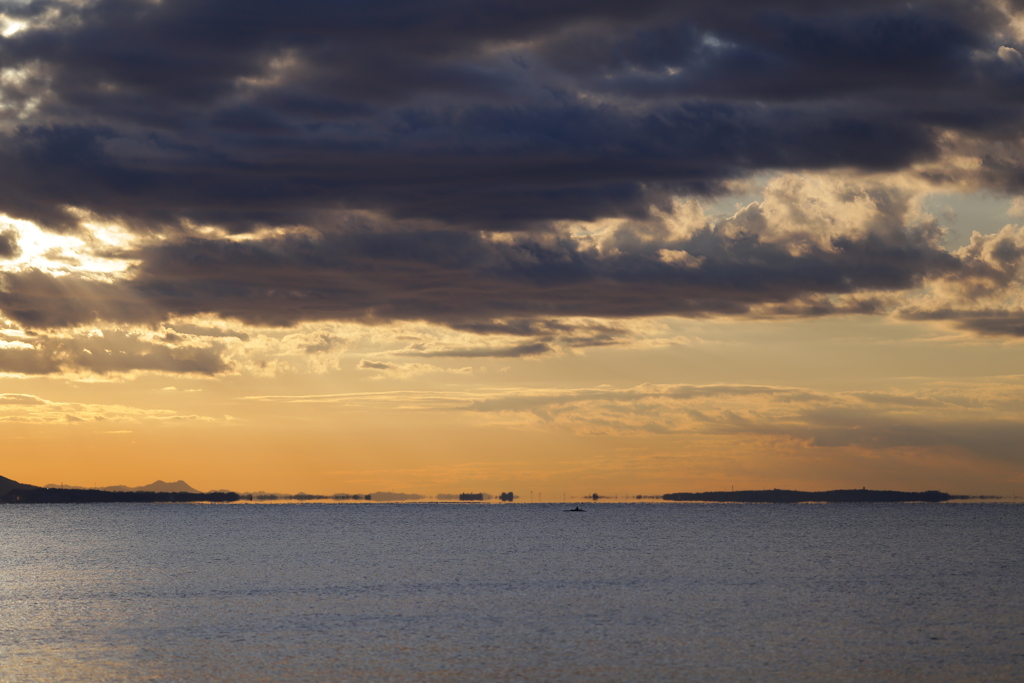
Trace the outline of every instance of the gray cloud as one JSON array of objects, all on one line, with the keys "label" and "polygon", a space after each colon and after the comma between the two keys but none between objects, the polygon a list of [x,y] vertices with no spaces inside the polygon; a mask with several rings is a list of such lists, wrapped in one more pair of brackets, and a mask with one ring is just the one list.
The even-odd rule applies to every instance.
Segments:
[{"label": "gray cloud", "polygon": [[396,366],[392,363],[372,361],[367,359],[362,359],[358,365],[358,369],[380,370],[385,371],[394,369]]},{"label": "gray cloud", "polygon": [[[627,389],[585,389],[544,392],[520,392],[516,394],[476,400],[458,409],[480,412],[530,411],[547,413],[551,411],[580,404],[598,402],[632,404],[634,411],[643,412],[643,401],[660,402],[715,398],[755,397],[772,397],[778,400],[806,400],[814,397],[804,391],[790,388],[753,385],[642,385]],[[709,419],[695,411],[689,411],[688,416],[705,422]]]},{"label": "gray cloud", "polygon": [[[726,181],[780,169],[900,170],[916,162],[935,161],[932,180],[945,183],[940,157],[953,139],[984,161],[976,180],[1006,190],[1024,186],[1024,168],[1015,152],[1024,137],[1024,71],[1005,32],[1007,17],[987,3],[777,0],[612,2],[489,0],[473,13],[454,0],[278,4],[264,0],[99,0],[86,2],[0,2],[1,11],[29,27],[0,40],[0,62],[10,76],[0,81],[0,211],[57,230],[75,230],[83,209],[147,235],[164,230],[167,239],[109,255],[137,261],[125,279],[111,281],[33,269],[0,274],[0,311],[25,328],[46,330],[105,321],[155,326],[177,316],[206,313],[253,324],[285,326],[312,320],[427,320],[470,332],[524,336],[524,342],[495,349],[423,349],[412,356],[515,357],[548,352],[554,343],[575,348],[620,343],[623,333],[612,325],[567,325],[564,317],[878,314],[892,309],[879,293],[902,292],[934,280],[950,284],[964,300],[995,295],[1019,282],[1024,242],[1005,234],[950,253],[937,225],[904,225],[908,201],[895,190],[870,194],[880,218],[859,230],[822,234],[828,228],[795,225],[773,235],[761,206],[753,205],[730,219],[675,235],[658,217],[676,195],[723,193]],[[186,336],[247,338],[244,333],[176,323],[145,363],[220,372],[219,355],[172,346]],[[950,307],[900,313],[907,318],[947,320],[980,333],[1020,335],[1024,330],[1008,312],[974,313]],[[630,219],[600,244],[571,238],[558,220]],[[3,361],[38,374],[62,366],[56,355],[2,348]],[[194,224],[242,232],[263,226],[310,227],[242,241],[195,235]],[[118,363],[102,354],[72,363],[110,372]],[[0,259],[17,255],[14,232],[0,232]],[[337,341],[325,337],[302,347],[309,354],[329,351]]]},{"label": "gray cloud", "polygon": [[[944,250],[932,225],[834,237],[825,244],[809,241],[805,234],[769,239],[732,221],[697,229],[687,236],[642,234],[626,226],[608,240],[603,250],[554,232],[493,241],[483,234],[441,229],[398,230],[372,225],[321,234],[288,234],[241,242],[210,238],[167,240],[123,255],[141,261],[128,280],[105,282],[74,274],[55,276],[36,269],[0,275],[0,308],[8,318],[30,328],[52,328],[103,321],[153,324],[171,316],[211,313],[253,324],[288,325],[307,320],[426,320],[484,334],[499,333],[533,337],[529,342],[497,350],[412,350],[413,355],[520,356],[546,352],[553,338],[573,347],[617,343],[621,333],[612,325],[570,325],[554,319],[569,316],[611,318],[650,315],[747,315],[757,306],[775,305],[779,314],[802,315],[879,312],[879,304],[870,298],[840,305],[821,297],[871,291],[900,291],[915,288],[927,278],[975,276],[979,261]],[[229,333],[174,323],[179,332],[211,336]],[[664,259],[664,252],[686,252],[696,264]]]},{"label": "gray cloud", "polygon": [[552,348],[545,342],[534,342],[494,348],[488,347],[459,348],[437,349],[419,349],[414,347],[395,354],[400,356],[429,357],[482,358],[486,357],[499,358],[515,358],[539,355],[551,352]]},{"label": "gray cloud", "polygon": [[293,396],[252,396],[248,399],[271,402],[390,406],[396,409],[412,408],[442,411],[468,411],[479,415],[500,414],[503,422],[515,414],[527,421],[586,434],[653,434],[675,436],[681,444],[698,434],[733,436],[748,441],[750,434],[799,442],[801,447],[829,449],[853,447],[867,451],[914,449],[933,454],[970,455],[989,460],[1016,463],[1020,461],[1020,442],[1024,435],[1019,388],[1011,382],[1000,387],[1008,392],[992,398],[993,384],[987,383],[909,392],[821,392],[798,387],[759,385],[665,385],[647,384],[624,388],[591,388],[536,390],[517,389],[443,392],[386,392]]},{"label": "gray cloud", "polygon": [[341,340],[335,336],[325,333],[318,333],[316,336],[316,341],[305,344],[301,346],[302,350],[308,354],[325,353],[338,346]]},{"label": "gray cloud", "polygon": [[[374,228],[328,233],[318,237],[292,236],[240,243],[193,239],[150,247],[137,254],[143,263],[131,283],[131,300],[138,298],[159,309],[179,314],[212,312],[256,323],[287,324],[302,320],[333,318],[363,320],[424,319],[482,332],[513,332],[508,324],[488,321],[576,316],[607,317],[662,315],[746,314],[756,305],[792,302],[807,296],[914,288],[926,277],[953,275],[965,268],[964,261],[940,247],[930,229],[836,237],[826,246],[804,244],[803,235],[790,240],[770,241],[731,226],[706,226],[688,236],[631,241],[625,232],[605,252],[558,235],[495,241],[468,232],[441,230],[405,232]],[[699,268],[663,260],[664,250],[683,251],[701,260]],[[558,332],[547,323],[522,323],[517,329],[540,339]],[[25,305],[20,316],[25,321],[48,316]],[[601,340],[601,334],[592,330],[588,336]]]},{"label": "gray cloud", "polygon": [[122,373],[139,370],[175,373],[190,373],[211,375],[226,371],[229,367],[222,357],[223,347],[217,344],[201,347],[184,346],[176,347],[142,339],[136,334],[107,330],[102,336],[53,336],[44,334],[31,337],[26,348],[0,348],[0,371],[33,375],[51,374],[63,371],[81,371],[99,374]]},{"label": "gray cloud", "polygon": [[99,320],[156,323],[166,316],[166,311],[158,309],[154,302],[147,301],[121,282],[106,282],[79,275],[58,276],[32,268],[18,272],[0,272],[0,308],[7,317],[23,325],[34,328],[50,328],[74,326]]},{"label": "gray cloud", "polygon": [[1024,337],[1024,312],[1003,310],[962,310],[947,308],[943,308],[935,310],[918,310],[913,308],[900,311],[900,317],[907,320],[928,321],[939,321],[950,322],[957,328],[984,335]]},{"label": "gray cloud", "polygon": [[980,402],[971,396],[945,392],[937,395],[876,392],[823,393],[788,387],[729,385],[643,385],[626,389],[584,389],[526,393],[479,399],[453,408],[481,412],[528,413],[546,422],[558,423],[585,432],[592,429],[616,432],[746,434],[773,435],[796,439],[819,448],[856,447],[872,450],[908,448],[955,449],[1001,461],[1018,462],[1020,458],[1019,440],[1024,436],[1024,420],[1006,414],[1016,412],[1017,404],[999,406]]},{"label": "gray cloud", "polygon": [[18,235],[14,230],[8,229],[6,230],[0,230],[0,259],[9,259],[19,256],[21,252],[18,242]]},{"label": "gray cloud", "polygon": [[167,325],[176,332],[183,334],[196,336],[218,338],[236,338],[242,341],[249,341],[250,335],[244,332],[236,330],[205,326],[177,321],[171,325]]},{"label": "gray cloud", "polygon": [[[881,410],[871,410],[853,407],[840,408],[821,408],[809,410],[802,416],[805,425],[787,430],[790,435],[808,440],[813,446],[826,447],[857,446],[874,450],[910,447],[934,449],[961,449],[975,455],[997,460],[1016,463],[1020,461],[1019,443],[1024,436],[1024,420],[1003,418],[953,417],[947,416],[942,420],[924,416],[894,416]],[[766,424],[760,428],[769,433],[776,430]]]},{"label": "gray cloud", "polygon": [[[485,229],[519,228],[558,219],[640,216],[669,193],[717,192],[724,180],[766,169],[834,168],[892,169],[937,156],[939,136],[951,129],[971,138],[1020,138],[1023,68],[1001,54],[1006,17],[985,3],[773,0],[766,2],[610,2],[490,0],[472,13],[461,2],[291,3],[229,0],[97,1],[85,3],[4,2],[3,12],[31,26],[0,41],[0,62],[21,74],[3,83],[4,131],[0,136],[0,210],[65,230],[77,221],[64,207],[75,206],[151,229],[191,221],[243,230],[255,224],[329,223],[322,212],[355,207]],[[987,169],[996,184],[1022,175],[1019,163],[992,160]]]}]

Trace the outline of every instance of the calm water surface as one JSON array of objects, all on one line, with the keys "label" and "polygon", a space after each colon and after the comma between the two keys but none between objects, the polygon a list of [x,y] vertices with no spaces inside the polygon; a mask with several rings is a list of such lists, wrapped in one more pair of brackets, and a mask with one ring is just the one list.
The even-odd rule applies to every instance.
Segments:
[{"label": "calm water surface", "polygon": [[1015,504],[662,505],[590,504],[585,514],[565,514],[562,505],[367,504],[363,505],[108,505],[0,506],[0,681],[7,683],[78,681],[484,681],[1024,681],[1024,506]]}]

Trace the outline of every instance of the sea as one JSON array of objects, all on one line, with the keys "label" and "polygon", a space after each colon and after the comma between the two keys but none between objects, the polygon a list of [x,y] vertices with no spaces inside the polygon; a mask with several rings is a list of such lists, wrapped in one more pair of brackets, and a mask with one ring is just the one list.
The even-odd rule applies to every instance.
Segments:
[{"label": "sea", "polygon": [[565,512],[573,504],[109,504],[0,506],[0,682],[13,683],[180,681],[254,683],[368,681],[1024,681],[1024,504],[583,504],[584,512]]}]

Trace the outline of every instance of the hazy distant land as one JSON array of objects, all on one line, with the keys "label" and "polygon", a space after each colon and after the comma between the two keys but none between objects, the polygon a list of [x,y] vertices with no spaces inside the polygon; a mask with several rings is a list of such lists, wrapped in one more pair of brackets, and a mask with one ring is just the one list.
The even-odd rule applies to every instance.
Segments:
[{"label": "hazy distant land", "polygon": [[[430,499],[425,495],[379,491],[368,494],[349,494],[339,493],[328,495],[300,493],[293,494],[270,493],[263,491],[240,493],[225,490],[202,492],[192,487],[182,480],[168,483],[161,480],[140,487],[112,486],[93,489],[62,485],[35,486],[0,477],[0,503],[75,503],[98,502],[232,502],[242,500],[256,502],[328,502],[335,501],[412,502]],[[674,502],[769,503],[932,502],[943,502],[954,500],[997,498],[999,496],[978,496],[956,495],[933,490],[920,492],[873,490],[864,488],[811,492],[779,489],[688,493],[680,492],[654,496],[636,496],[634,500],[660,500]],[[496,497],[486,493],[437,494],[438,501],[492,501]],[[505,503],[519,498],[511,492],[502,492],[498,499]],[[583,497],[595,501],[608,498],[596,494]]]},{"label": "hazy distant land", "polygon": [[175,482],[165,482],[160,479],[150,484],[137,487],[131,487],[120,485],[90,488],[60,484],[48,484],[43,488],[54,489],[66,489],[89,490],[124,492],[129,491],[142,491],[172,493],[203,493],[188,484],[183,480],[179,480]]},{"label": "hazy distant land", "polygon": [[241,493],[242,497],[255,502],[292,501],[356,501],[360,500],[382,502],[412,502],[427,499],[425,495],[379,491],[367,494],[354,494],[342,493],[328,494],[312,494],[301,492],[293,494],[285,493],[274,493],[263,491]]},{"label": "hazy distant land", "polygon": [[754,491],[727,491],[696,493],[673,493],[662,496],[662,500],[685,502],[748,502],[755,503],[848,502],[943,502],[954,499],[967,499],[971,496],[957,496],[937,491],[913,492],[871,490],[861,489],[836,490],[820,492],[809,492],[777,489]]},{"label": "hazy distant land", "polygon": [[129,491],[109,491],[85,489],[56,489],[37,487],[33,488],[15,488],[0,497],[0,503],[99,503],[132,502],[148,503],[155,502],[234,502],[240,500],[239,494],[231,492],[193,493],[181,492]]},{"label": "hazy distant land", "polygon": [[97,489],[57,486],[39,487],[0,477],[0,503],[99,503],[122,502],[232,502],[240,500],[240,494],[226,491],[200,492],[181,481],[170,484],[160,481],[142,487],[132,488],[120,486]]}]

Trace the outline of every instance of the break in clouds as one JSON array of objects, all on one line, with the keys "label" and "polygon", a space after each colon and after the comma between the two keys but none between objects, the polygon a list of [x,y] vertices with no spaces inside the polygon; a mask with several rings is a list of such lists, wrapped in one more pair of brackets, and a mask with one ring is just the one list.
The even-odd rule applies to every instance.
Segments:
[{"label": "break in clouds", "polygon": [[[812,316],[855,313],[940,321],[980,334],[1022,336],[1020,273],[1024,233],[1012,227],[949,248],[940,222],[920,206],[928,192],[986,190],[1009,198],[1024,191],[1024,15],[1019,2],[669,2],[665,1],[293,2],[198,0],[5,1],[0,45],[0,211],[12,220],[0,232],[0,312],[16,326],[54,340],[54,330],[106,324],[149,327],[206,313],[258,326],[289,326],[311,321],[426,321],[464,332],[513,338],[499,347],[406,351],[406,356],[519,357],[549,352],[554,346],[619,343],[614,320],[647,316]],[[175,338],[106,337],[106,344],[160,346],[117,357],[146,357],[152,369],[213,374],[226,367],[216,345],[177,347]],[[30,340],[0,353],[24,352],[36,371],[98,363],[81,341],[52,351]],[[770,178],[756,201],[713,217],[700,208]],[[31,245],[28,225],[81,244],[74,254]],[[577,329],[568,318],[611,320]],[[103,241],[113,225],[123,238]]]}]

